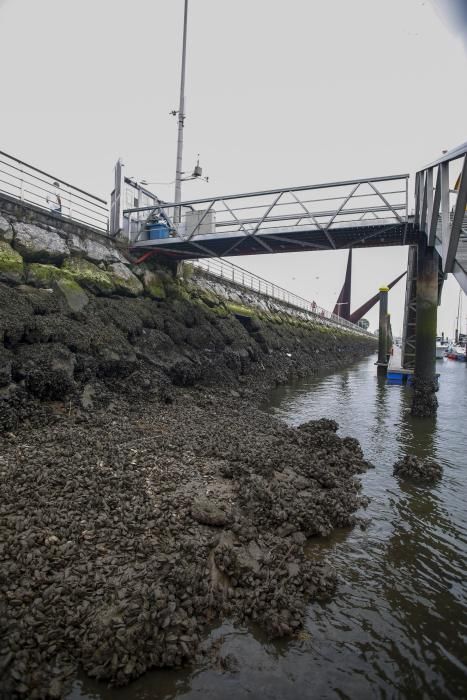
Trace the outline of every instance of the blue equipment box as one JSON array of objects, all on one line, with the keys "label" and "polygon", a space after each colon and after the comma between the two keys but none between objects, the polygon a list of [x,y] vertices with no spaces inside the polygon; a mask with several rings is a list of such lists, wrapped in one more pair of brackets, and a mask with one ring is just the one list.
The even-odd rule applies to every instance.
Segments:
[{"label": "blue equipment box", "polygon": [[158,223],[159,224],[151,224],[148,229],[148,238],[151,240],[168,238],[170,233],[169,229],[167,225]]}]

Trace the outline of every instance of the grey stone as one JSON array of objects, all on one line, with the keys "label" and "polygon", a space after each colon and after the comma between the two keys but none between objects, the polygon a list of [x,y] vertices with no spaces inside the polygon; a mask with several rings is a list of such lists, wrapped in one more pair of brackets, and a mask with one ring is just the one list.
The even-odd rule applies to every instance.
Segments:
[{"label": "grey stone", "polygon": [[48,231],[33,224],[16,223],[14,228],[15,232],[14,243],[14,248],[28,261],[53,262],[60,262],[70,253],[69,248],[59,234],[53,231]]},{"label": "grey stone", "polygon": [[112,274],[112,278],[117,291],[127,296],[138,296],[142,294],[144,290],[143,285],[139,279],[129,270],[127,266],[119,262],[117,263],[113,263],[109,265],[109,270]]},{"label": "grey stone", "polygon": [[106,263],[127,262],[123,255],[120,252],[109,240],[108,244],[97,241],[91,238],[82,237],[75,234],[71,234],[68,238],[68,245],[72,254],[79,255],[95,263],[106,262]]},{"label": "grey stone", "polygon": [[75,234],[69,234],[67,238],[67,244],[69,248],[71,254],[84,257],[86,252],[86,248],[85,241],[82,237]]},{"label": "grey stone", "polygon": [[76,312],[81,312],[89,302],[89,297],[76,281],[64,279],[55,280],[54,287],[64,299],[71,311]]},{"label": "grey stone", "polygon": [[0,214],[0,238],[10,243],[13,239],[13,231],[11,226],[8,220]]}]

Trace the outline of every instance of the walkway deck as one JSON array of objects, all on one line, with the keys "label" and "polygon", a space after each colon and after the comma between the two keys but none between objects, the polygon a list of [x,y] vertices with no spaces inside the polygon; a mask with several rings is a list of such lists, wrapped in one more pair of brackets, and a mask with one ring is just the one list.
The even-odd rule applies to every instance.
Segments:
[{"label": "walkway deck", "polygon": [[[404,245],[418,242],[419,234],[414,230],[412,221],[400,223],[391,219],[379,219],[378,221],[372,220],[336,224],[329,227],[325,234],[317,225],[261,228],[253,235],[246,235],[238,231],[222,231],[194,236],[189,240],[177,235],[171,238],[150,240],[138,240],[132,246],[133,252],[157,251],[159,255],[165,255],[182,260],[215,257],[227,257],[273,253],[297,252],[370,247]],[[332,235],[332,243],[328,239]]]}]

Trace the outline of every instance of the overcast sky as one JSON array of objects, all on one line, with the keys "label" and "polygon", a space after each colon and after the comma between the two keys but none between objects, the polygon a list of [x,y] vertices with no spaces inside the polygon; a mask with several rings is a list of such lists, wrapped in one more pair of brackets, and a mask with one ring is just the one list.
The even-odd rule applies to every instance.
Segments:
[{"label": "overcast sky", "polygon": [[[184,167],[188,170],[194,165],[198,151],[209,183],[185,183],[184,198],[296,185],[415,171],[467,138],[467,17],[463,0],[190,0]],[[113,186],[113,164],[121,155],[128,175],[166,184],[174,180],[177,121],[168,113],[178,105],[183,0],[0,0],[0,58],[2,67],[1,149],[107,199]],[[331,310],[343,281],[346,251],[237,258],[236,262]],[[406,268],[407,248],[354,251],[353,309]],[[449,278],[439,313],[439,329],[452,334],[457,310],[458,284]],[[404,287],[400,284],[390,297],[393,326],[398,334],[402,324]],[[173,199],[173,184],[151,187],[164,199]],[[376,309],[368,315],[374,328]],[[467,305],[464,298],[464,329]]]}]

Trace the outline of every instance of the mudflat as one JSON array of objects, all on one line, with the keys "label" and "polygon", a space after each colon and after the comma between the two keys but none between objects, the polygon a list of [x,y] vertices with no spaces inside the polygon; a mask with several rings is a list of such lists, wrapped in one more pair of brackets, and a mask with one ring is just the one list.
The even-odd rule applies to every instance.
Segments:
[{"label": "mudflat", "polygon": [[2,545],[2,692],[30,698],[61,697],[79,667],[93,677],[124,685],[151,667],[180,665],[196,658],[198,646],[209,623],[225,618],[257,623],[273,637],[298,633],[308,601],[333,592],[336,580],[330,565],[314,555],[309,539],[354,523],[354,513],[362,502],[358,475],[368,466],[355,439],[337,437],[335,422],[323,419],[292,429],[260,411],[243,391],[213,391],[202,387],[177,390],[171,404],[142,399],[110,401],[105,409],[88,412],[51,404],[47,429],[31,427],[2,435],[0,530]]}]

